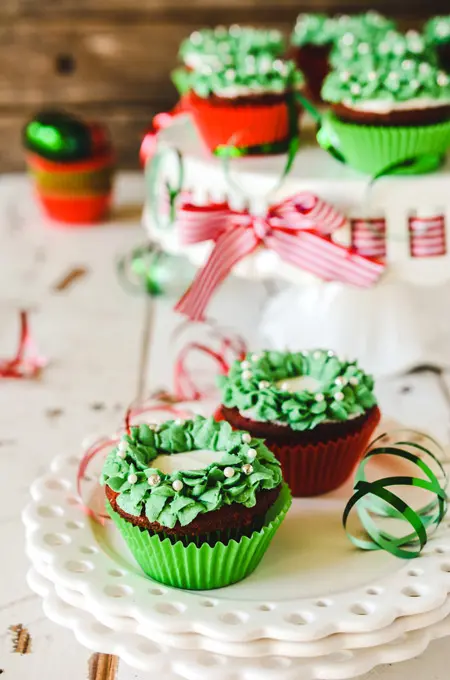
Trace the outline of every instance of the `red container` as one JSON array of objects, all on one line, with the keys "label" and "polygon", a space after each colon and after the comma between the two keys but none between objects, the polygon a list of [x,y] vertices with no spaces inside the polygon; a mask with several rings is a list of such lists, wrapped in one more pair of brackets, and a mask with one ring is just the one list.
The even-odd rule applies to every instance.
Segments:
[{"label": "red container", "polygon": [[191,92],[186,97],[186,103],[194,119],[196,125],[204,141],[211,151],[216,151],[219,146],[234,146],[240,148],[256,147],[255,153],[261,146],[285,143],[287,147],[292,135],[292,128],[291,113],[289,109],[289,100],[287,94],[257,96],[245,98],[228,99],[214,96],[204,99]]}]

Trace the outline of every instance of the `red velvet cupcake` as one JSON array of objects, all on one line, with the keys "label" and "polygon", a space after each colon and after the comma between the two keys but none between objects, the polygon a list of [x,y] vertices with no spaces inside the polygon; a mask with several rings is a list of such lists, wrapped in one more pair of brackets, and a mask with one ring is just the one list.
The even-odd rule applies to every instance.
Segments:
[{"label": "red velvet cupcake", "polygon": [[241,362],[234,362],[227,376],[219,377],[223,403],[219,414],[235,428],[245,429],[255,437],[264,438],[267,446],[281,462],[284,476],[294,496],[313,496],[323,494],[336,489],[348,479],[363,453],[381,417],[373,391],[373,379],[359,368],[356,362],[341,361],[332,351],[317,350],[309,352],[289,353],[268,351],[260,354],[250,354]]}]

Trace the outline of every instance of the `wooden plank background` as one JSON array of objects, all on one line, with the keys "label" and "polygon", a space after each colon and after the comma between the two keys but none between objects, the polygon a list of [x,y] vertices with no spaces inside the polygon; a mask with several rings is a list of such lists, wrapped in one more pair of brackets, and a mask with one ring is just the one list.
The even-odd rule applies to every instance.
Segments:
[{"label": "wooden plank background", "polygon": [[[187,3],[180,0],[0,0],[0,170],[20,170],[25,166],[19,137],[22,125],[32,113],[42,106],[56,106],[102,120],[109,125],[118,150],[119,162],[122,167],[137,167],[139,141],[153,114],[172,105],[176,99],[176,94],[170,82],[169,73],[176,63],[178,46],[183,37],[196,28],[206,25],[237,23],[275,26],[289,34],[297,13],[304,11],[352,12],[367,10],[367,3],[362,0],[302,0],[191,0]],[[372,0],[371,6],[398,19],[402,26],[418,26],[432,14],[449,12],[449,0]]]}]

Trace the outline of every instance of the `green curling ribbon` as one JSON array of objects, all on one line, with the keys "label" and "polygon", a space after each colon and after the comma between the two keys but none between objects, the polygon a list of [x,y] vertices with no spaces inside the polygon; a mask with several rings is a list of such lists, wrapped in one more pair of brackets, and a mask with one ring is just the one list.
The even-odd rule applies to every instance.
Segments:
[{"label": "green curling ribbon", "polygon": [[172,255],[161,249],[157,244],[151,242],[134,249],[129,253],[120,258],[117,264],[119,279],[125,289],[134,294],[146,294],[152,297],[165,297],[178,298],[190,283],[195,273],[195,268],[188,262],[186,258]]},{"label": "green curling ribbon", "polygon": [[[384,549],[396,557],[404,559],[411,559],[419,556],[431,532],[439,526],[447,511],[447,494],[448,476],[441,462],[430,449],[416,442],[399,440],[392,445],[376,446],[386,435],[381,435],[369,448],[358,468],[355,479],[354,494],[347,504],[343,516],[343,526],[351,542],[360,549],[369,550]],[[425,476],[424,478],[402,475],[386,477],[372,482],[367,481],[365,473],[368,462],[380,455],[389,455],[409,462],[417,466]],[[420,488],[433,494],[433,500],[415,510],[396,494],[389,490],[390,486]],[[413,530],[400,536],[396,536],[379,527],[376,521],[377,517],[406,521]],[[354,508],[367,537],[363,538],[353,535],[347,527],[349,516]],[[422,458],[427,455],[438,469],[441,480]],[[438,448],[442,450],[435,440],[421,433],[415,433],[426,439]]]},{"label": "green curling ribbon", "polygon": [[231,176],[230,160],[234,158],[238,158],[247,156],[256,152],[262,154],[287,153],[286,162],[282,171],[273,188],[269,193],[277,191],[286,177],[289,173],[291,169],[300,145],[298,126],[298,113],[295,104],[295,97],[290,97],[287,102],[289,119],[289,130],[288,139],[280,142],[263,145],[256,147],[239,147],[233,144],[221,145],[215,149],[214,154],[223,160],[223,169],[228,185],[235,193],[242,194],[242,188],[235,182]]},{"label": "green curling ribbon", "polygon": [[[182,156],[178,149],[162,145],[158,145],[156,151],[147,164],[145,171],[149,189],[150,205],[150,209],[153,220],[156,226],[160,229],[164,229],[172,226],[175,220],[176,214],[176,201],[183,187],[183,161]],[[176,181],[174,186],[170,185],[168,181],[162,182],[160,181],[164,171],[164,164],[170,153],[174,154],[176,161]],[[168,212],[165,211],[165,205],[161,210],[161,202],[168,200]]]}]

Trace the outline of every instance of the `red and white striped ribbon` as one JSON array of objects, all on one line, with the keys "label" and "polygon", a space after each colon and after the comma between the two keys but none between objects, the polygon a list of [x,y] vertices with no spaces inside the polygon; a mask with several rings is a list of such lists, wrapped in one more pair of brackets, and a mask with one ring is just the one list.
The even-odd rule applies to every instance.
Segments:
[{"label": "red and white striped ribbon", "polygon": [[351,228],[352,246],[355,251],[361,255],[369,257],[382,258],[386,258],[386,220],[383,218],[372,218],[362,219],[359,218],[351,220]]},{"label": "red and white striped ribbon", "polygon": [[419,217],[409,217],[410,248],[411,256],[417,258],[441,256],[446,254],[446,242],[445,219],[444,215],[435,215],[427,218]]},{"label": "red and white striped ribbon", "polygon": [[217,286],[223,282],[237,263],[261,246],[276,252],[282,260],[326,280],[335,280],[367,288],[377,282],[385,267],[384,263],[361,255],[331,240],[331,234],[346,223],[346,218],[336,209],[310,193],[305,192],[296,195],[270,208],[265,217],[256,217],[246,213],[233,212],[226,204],[215,204],[199,207],[185,202],[178,207],[177,223],[182,243],[189,244],[212,240],[215,244],[209,258],[177,305],[176,310],[195,320],[203,320],[206,307]]}]

